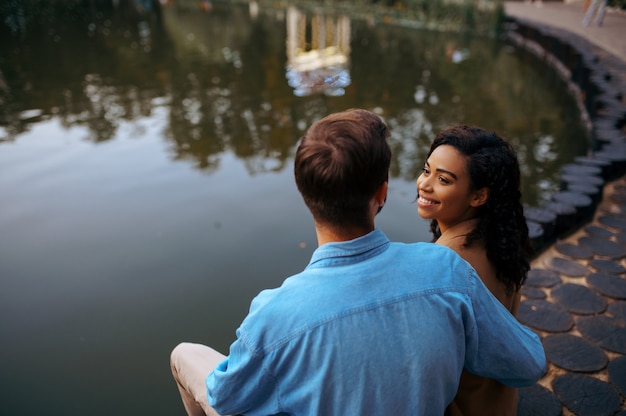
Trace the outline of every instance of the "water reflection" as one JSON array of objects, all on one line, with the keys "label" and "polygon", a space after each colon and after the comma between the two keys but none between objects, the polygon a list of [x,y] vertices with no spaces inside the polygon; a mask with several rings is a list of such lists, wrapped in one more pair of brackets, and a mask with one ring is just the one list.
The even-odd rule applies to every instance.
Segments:
[{"label": "water reflection", "polygon": [[[0,292],[0,357],[5,365],[0,375],[0,414],[95,414],[178,414],[181,410],[166,360],[172,345],[184,339],[207,343],[225,351],[254,293],[280,283],[283,277],[304,267],[316,243],[311,220],[295,188],[291,168],[295,142],[316,118],[354,106],[374,110],[391,126],[393,155],[388,202],[377,223],[394,241],[428,240],[427,224],[417,219],[414,203],[415,179],[434,134],[453,123],[471,123],[496,131],[513,142],[522,162],[525,199],[535,204],[556,188],[559,167],[586,151],[585,133],[578,121],[577,105],[557,77],[531,56],[497,41],[464,35],[422,31],[278,7],[266,9],[255,4],[233,5],[217,2],[153,1],[142,8],[132,1],[40,1],[34,8],[22,0],[0,1]],[[347,76],[334,86],[290,84],[285,71],[288,63],[299,62],[301,73],[344,65]]]},{"label": "water reflection", "polygon": [[310,16],[294,7],[290,6],[287,10],[287,70],[286,77],[296,96],[305,96],[320,93],[330,96],[339,96],[345,94],[345,88],[350,85],[349,59],[350,51],[350,19],[345,16],[326,15],[319,13]]},{"label": "water reflection", "polygon": [[[464,36],[416,31],[402,28],[372,26],[343,16],[306,13],[295,8],[260,10],[256,3],[230,8],[218,3],[199,9],[196,3],[187,8],[178,2],[143,6],[125,2],[111,2],[108,8],[79,2],[70,10],[57,3],[42,3],[42,8],[17,10],[4,4],[5,20],[0,75],[1,141],[12,141],[34,121],[52,116],[60,117],[64,126],[85,125],[90,128],[89,141],[104,142],[115,136],[119,121],[149,117],[155,107],[166,106],[169,122],[163,136],[170,141],[173,159],[190,161],[197,167],[211,172],[219,168],[220,154],[231,149],[247,163],[252,174],[285,168],[295,142],[309,123],[331,111],[352,107],[377,108],[395,129],[396,152],[392,171],[395,176],[411,179],[419,169],[420,157],[437,130],[454,123],[466,122],[493,129],[517,144],[525,157],[529,203],[537,201],[547,194],[533,185],[554,174],[564,156],[560,138],[578,143],[568,154],[584,152],[584,134],[576,121],[577,111],[564,86],[549,73],[538,72],[530,65],[522,64],[523,54],[495,42]],[[537,159],[542,136],[553,136],[552,151],[558,155],[551,165]]]}]

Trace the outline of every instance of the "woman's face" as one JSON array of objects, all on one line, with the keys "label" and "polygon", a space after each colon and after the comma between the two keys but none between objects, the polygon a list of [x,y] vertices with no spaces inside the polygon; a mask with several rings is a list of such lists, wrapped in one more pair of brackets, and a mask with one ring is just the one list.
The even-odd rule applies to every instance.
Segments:
[{"label": "woman's face", "polygon": [[440,145],[432,153],[426,162],[422,173],[417,180],[418,199],[417,197],[418,214],[425,219],[436,219],[442,232],[460,222],[475,217],[478,206],[482,204],[479,193],[471,191],[471,183],[467,167],[468,157],[462,154],[450,145]]}]

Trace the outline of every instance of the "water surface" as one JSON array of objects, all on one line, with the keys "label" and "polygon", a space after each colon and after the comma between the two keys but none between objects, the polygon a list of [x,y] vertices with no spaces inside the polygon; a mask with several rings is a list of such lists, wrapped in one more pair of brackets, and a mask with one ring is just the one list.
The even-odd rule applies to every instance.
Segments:
[{"label": "water surface", "polygon": [[[552,71],[527,54],[501,42],[472,36],[415,30],[332,15],[311,17],[294,9],[261,10],[246,6],[204,5],[203,9],[166,6],[150,9],[137,2],[40,2],[36,8],[20,8],[21,2],[11,0],[0,6],[0,191],[0,360],[0,414],[96,415],[183,414],[168,365],[170,349],[182,340],[206,343],[225,352],[253,296],[262,288],[273,287],[305,266],[316,244],[312,221],[294,186],[292,170],[294,147],[308,125],[328,113],[356,106],[379,112],[391,126],[393,158],[388,202],[377,223],[394,241],[428,241],[427,224],[416,217],[414,182],[433,136],[455,122],[474,124],[496,131],[516,145],[523,166],[525,202],[536,205],[558,188],[558,168],[586,151],[586,139],[573,99]],[[327,45],[316,37],[323,21]]]}]

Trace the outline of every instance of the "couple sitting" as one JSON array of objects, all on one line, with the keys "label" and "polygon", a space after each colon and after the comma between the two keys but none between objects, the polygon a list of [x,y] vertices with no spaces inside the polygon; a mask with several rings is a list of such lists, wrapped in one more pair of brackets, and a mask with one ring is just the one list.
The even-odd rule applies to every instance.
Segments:
[{"label": "couple sitting", "polygon": [[311,125],[296,151],[294,172],[297,186],[314,219],[318,246],[305,270],[286,279],[279,288],[262,291],[252,302],[249,313],[238,329],[228,357],[200,344],[182,343],[173,350],[170,363],[188,415],[242,414],[259,415],[372,415],[515,414],[517,405],[516,387],[532,385],[546,372],[546,358],[538,336],[515,320],[521,287],[529,267],[530,248],[520,200],[519,165],[511,146],[494,134],[475,127],[459,126],[446,130],[436,137],[417,182],[419,215],[430,220],[436,243],[392,243],[375,225],[375,217],[385,204],[391,153],[386,140],[390,134],[382,119],[370,111],[354,109],[330,115]]}]

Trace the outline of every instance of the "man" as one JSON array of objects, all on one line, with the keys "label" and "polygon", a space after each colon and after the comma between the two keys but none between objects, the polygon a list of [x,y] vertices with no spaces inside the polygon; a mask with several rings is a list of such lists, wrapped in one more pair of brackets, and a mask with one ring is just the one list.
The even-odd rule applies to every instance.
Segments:
[{"label": "man", "polygon": [[313,217],[319,246],[305,270],[285,280],[281,287],[261,292],[253,301],[249,313],[237,331],[237,337],[227,358],[203,345],[183,343],[171,353],[172,370],[189,415],[218,414],[275,415],[442,415],[456,393],[462,369],[516,387],[531,385],[544,374],[546,363],[543,347],[537,336],[518,322],[485,287],[472,268],[449,248],[428,243],[391,243],[381,231],[375,228],[374,219],[385,203],[391,154],[387,143],[388,129],[380,118],[369,111],[356,109],[330,115],[313,124],[302,139],[296,153],[294,170],[297,186]]}]

